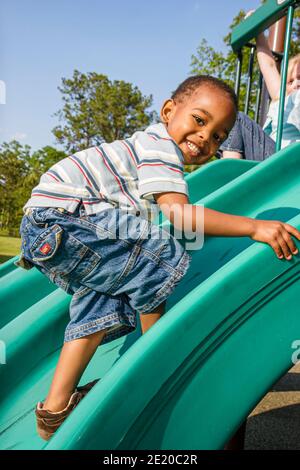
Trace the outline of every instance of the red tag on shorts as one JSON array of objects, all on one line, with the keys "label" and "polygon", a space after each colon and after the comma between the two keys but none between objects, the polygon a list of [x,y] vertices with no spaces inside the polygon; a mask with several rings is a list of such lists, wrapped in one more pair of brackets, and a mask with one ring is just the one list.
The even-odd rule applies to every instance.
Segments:
[{"label": "red tag on shorts", "polygon": [[46,255],[47,254],[48,254],[51,249],[51,245],[48,243],[44,243],[46,244],[43,244],[39,251]]}]

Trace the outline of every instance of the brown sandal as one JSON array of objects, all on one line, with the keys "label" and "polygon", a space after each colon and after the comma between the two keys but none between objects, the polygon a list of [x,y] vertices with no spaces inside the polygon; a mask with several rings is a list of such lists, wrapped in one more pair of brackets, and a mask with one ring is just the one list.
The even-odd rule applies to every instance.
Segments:
[{"label": "brown sandal", "polygon": [[35,409],[35,413],[37,422],[37,431],[41,438],[48,441],[73,410],[91,389],[100,379],[97,379],[91,382],[90,382],[83,386],[77,387],[74,392],[71,396],[67,406],[62,410],[58,412],[52,412],[46,409],[43,409],[43,402],[38,402]]}]

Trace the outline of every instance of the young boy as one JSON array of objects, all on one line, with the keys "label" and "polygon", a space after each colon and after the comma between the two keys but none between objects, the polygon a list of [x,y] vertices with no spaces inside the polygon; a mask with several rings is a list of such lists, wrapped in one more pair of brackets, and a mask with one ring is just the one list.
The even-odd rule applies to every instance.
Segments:
[{"label": "young boy", "polygon": [[[132,331],[136,325],[136,312],[140,314],[142,333],[146,332],[163,314],[165,302],[188,269],[190,257],[178,241],[151,222],[160,208],[178,230],[190,227],[195,232],[203,227],[203,208],[189,204],[187,186],[183,176],[183,164],[199,164],[207,161],[227,137],[236,119],[237,107],[236,97],[232,89],[220,80],[206,76],[194,76],[184,81],[163,105],[161,111],[161,123],[150,126],[143,132],[137,132],[130,138],[81,151],[57,163],[44,174],[25,207],[25,214],[21,224],[22,244],[21,264],[34,265],[55,283],[73,295],[70,307],[71,320],[66,329],[64,343],[48,396],[45,401],[37,403],[36,412],[38,432],[43,439],[48,440],[97,380],[82,387],[76,387],[86,367],[99,345]],[[217,236],[248,236],[255,240],[271,245],[278,257],[289,259],[298,252],[291,235],[300,240],[300,233],[290,225],[280,222],[256,220],[222,213],[204,208],[204,233]]]}]

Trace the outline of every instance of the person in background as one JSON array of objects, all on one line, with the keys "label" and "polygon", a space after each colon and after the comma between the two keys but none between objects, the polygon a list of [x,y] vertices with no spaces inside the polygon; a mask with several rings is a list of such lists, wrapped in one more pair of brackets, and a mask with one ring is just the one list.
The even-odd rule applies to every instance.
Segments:
[{"label": "person in background", "polygon": [[[221,158],[242,158],[250,160],[262,161],[271,156],[275,151],[275,144],[277,136],[279,103],[280,93],[281,77],[264,33],[261,33],[257,38],[256,42],[257,46],[257,55],[258,63],[271,99],[271,103],[263,129],[256,123],[243,113],[239,113],[235,124],[227,140],[222,144],[221,149],[223,154]],[[287,78],[286,95],[284,113],[282,143],[282,148],[300,140],[300,53],[289,60]],[[252,14],[255,10],[251,10],[245,17],[246,18]]]}]

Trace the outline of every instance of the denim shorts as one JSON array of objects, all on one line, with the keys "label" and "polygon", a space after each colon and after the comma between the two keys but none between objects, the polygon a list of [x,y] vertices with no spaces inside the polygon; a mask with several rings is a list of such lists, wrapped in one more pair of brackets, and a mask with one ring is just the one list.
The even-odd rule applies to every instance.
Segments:
[{"label": "denim shorts", "polygon": [[77,209],[75,213],[68,212],[63,209],[38,207],[27,209],[21,223],[22,251],[19,265],[34,266],[43,273],[54,283],[72,296],[70,307],[70,321],[66,328],[64,342],[80,338],[105,329],[106,333],[102,343],[108,342],[133,331],[136,327],[136,313],[150,313],[168,298],[188,269],[191,258],[177,239],[161,228],[153,224],[146,219],[117,208],[106,209],[96,214],[87,216]]}]

